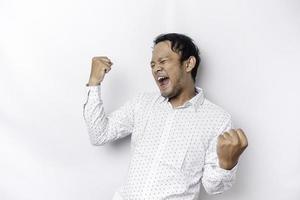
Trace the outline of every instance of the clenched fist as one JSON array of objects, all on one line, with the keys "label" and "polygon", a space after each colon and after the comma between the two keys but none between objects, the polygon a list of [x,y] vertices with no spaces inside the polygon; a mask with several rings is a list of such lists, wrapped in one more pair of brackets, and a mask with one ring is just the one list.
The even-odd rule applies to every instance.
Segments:
[{"label": "clenched fist", "polygon": [[102,56],[100,57],[93,57],[92,60],[92,64],[90,76],[88,85],[97,85],[101,83],[105,75],[105,73],[107,73],[110,71],[112,63],[108,57]]},{"label": "clenched fist", "polygon": [[219,166],[224,169],[230,170],[231,169],[237,164],[239,157],[247,147],[248,143],[247,138],[242,129],[236,129],[238,130],[231,129],[231,130],[222,134],[218,136],[217,149],[217,153],[219,161]]}]

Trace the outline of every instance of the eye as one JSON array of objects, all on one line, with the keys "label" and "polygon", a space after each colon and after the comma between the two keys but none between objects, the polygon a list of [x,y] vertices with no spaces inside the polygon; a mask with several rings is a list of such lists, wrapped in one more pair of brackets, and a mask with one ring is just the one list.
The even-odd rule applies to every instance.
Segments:
[{"label": "eye", "polygon": [[167,60],[165,59],[163,60],[161,60],[160,63],[162,64],[166,63]]}]

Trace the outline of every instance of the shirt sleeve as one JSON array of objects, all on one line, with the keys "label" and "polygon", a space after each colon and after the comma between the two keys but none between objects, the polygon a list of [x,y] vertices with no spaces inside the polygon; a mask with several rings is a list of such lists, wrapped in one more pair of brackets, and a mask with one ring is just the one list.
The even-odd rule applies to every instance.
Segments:
[{"label": "shirt sleeve", "polygon": [[107,115],[104,109],[103,102],[101,99],[101,85],[91,86],[86,85],[87,99],[83,106],[83,116],[88,132],[91,144],[96,145],[103,145],[107,143],[111,142],[124,137],[132,133],[133,128],[134,124],[134,110],[138,101],[140,94],[136,96],[118,109],[111,113]]},{"label": "shirt sleeve", "polygon": [[217,145],[217,141],[219,134],[220,134],[233,128],[232,123],[230,118],[222,127],[219,132],[211,141],[207,150],[205,158],[204,171],[203,170],[202,182],[203,186],[208,194],[218,194],[223,192],[231,188],[235,180],[238,164],[235,165],[231,170],[227,170],[219,167],[219,162],[216,149]]}]

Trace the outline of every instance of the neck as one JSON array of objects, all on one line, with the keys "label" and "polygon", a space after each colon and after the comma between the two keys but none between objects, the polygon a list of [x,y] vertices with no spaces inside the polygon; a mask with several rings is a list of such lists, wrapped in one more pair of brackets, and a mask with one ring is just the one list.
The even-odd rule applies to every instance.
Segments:
[{"label": "neck", "polygon": [[194,83],[190,83],[192,84],[185,85],[187,86],[181,89],[183,90],[178,95],[173,97],[169,99],[169,101],[171,104],[173,108],[183,105],[184,103],[192,98],[196,95],[196,92]]}]

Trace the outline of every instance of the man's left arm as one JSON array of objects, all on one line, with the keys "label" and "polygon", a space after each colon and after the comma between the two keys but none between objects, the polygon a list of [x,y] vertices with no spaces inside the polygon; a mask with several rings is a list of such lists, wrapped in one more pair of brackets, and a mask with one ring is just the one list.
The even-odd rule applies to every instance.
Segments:
[{"label": "man's left arm", "polygon": [[212,139],[206,152],[204,168],[203,170],[202,183],[205,189],[208,194],[218,194],[223,192],[231,188],[235,180],[236,173],[238,165],[238,161],[239,157],[248,145],[247,139],[242,129],[232,129],[232,123],[230,118],[221,129],[219,134]]}]

